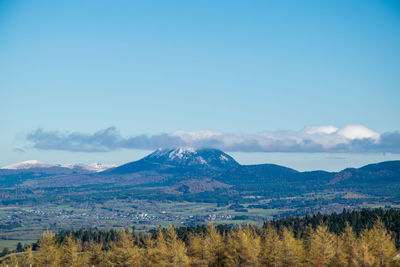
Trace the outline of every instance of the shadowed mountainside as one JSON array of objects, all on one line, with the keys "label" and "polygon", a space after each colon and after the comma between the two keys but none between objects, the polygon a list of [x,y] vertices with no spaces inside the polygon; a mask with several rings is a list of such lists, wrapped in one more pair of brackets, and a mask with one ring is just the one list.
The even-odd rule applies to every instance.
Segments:
[{"label": "shadowed mountainside", "polygon": [[367,165],[360,168],[349,168],[339,172],[313,171],[301,172],[285,167],[273,164],[241,165],[224,152],[216,149],[191,149],[180,148],[157,150],[142,159],[100,172],[92,172],[85,170],[66,168],[57,166],[45,168],[17,169],[10,170],[0,169],[0,183],[1,187],[20,185],[24,187],[78,187],[87,185],[132,186],[144,186],[148,188],[162,188],[161,193],[176,194],[188,194],[219,189],[256,194],[275,196],[288,196],[323,190],[351,190],[366,194],[382,196],[386,195],[395,198],[400,198],[400,161],[391,161]]}]

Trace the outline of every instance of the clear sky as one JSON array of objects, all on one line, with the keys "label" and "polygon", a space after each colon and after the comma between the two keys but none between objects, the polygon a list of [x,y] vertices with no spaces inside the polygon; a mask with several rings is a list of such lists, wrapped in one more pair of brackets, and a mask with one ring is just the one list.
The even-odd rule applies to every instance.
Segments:
[{"label": "clear sky", "polygon": [[[218,145],[243,163],[273,162],[300,169],[338,169],[383,160],[400,159],[400,23],[400,1],[142,1],[0,1],[0,166],[20,161],[34,159],[55,163],[87,162],[122,163],[138,159],[159,145],[163,146],[178,135],[181,144],[198,145],[198,136],[209,146],[218,135]],[[311,126],[334,126],[336,130],[315,134],[307,130]],[[377,146],[356,146],[353,141],[366,141]],[[139,144],[130,139],[141,135],[147,139]],[[167,135],[167,141],[153,141],[163,134]],[[112,133],[104,136],[101,132],[114,126]],[[310,139],[315,145],[313,149],[305,148]],[[204,141],[205,132],[211,134],[213,139]],[[281,146],[294,140],[302,144]],[[345,128],[350,125],[357,125],[365,128]],[[96,151],[93,147],[97,144],[103,148]],[[279,144],[270,142],[279,139]],[[235,146],[228,142],[235,140]]]}]

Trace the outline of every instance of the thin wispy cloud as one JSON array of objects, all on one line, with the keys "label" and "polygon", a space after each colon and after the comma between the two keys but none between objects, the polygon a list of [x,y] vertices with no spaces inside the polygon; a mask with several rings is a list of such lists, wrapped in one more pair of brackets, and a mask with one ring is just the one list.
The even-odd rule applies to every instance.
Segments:
[{"label": "thin wispy cloud", "polygon": [[267,131],[257,134],[230,133],[210,131],[180,131],[151,135],[140,135],[129,137],[123,137],[114,126],[91,134],[76,132],[67,133],[56,131],[47,131],[40,128],[28,134],[26,139],[32,142],[34,148],[42,150],[57,150],[77,152],[104,152],[122,149],[140,149],[151,150],[159,148],[188,147],[200,148],[205,147],[210,147],[232,152],[313,152],[370,153],[400,153],[400,132],[379,133],[361,125],[350,125],[343,128],[339,128],[332,126],[309,126],[300,131]]},{"label": "thin wispy cloud", "polygon": [[20,148],[15,148],[13,151],[17,153],[21,153],[20,154],[26,153],[26,151],[24,149]]}]

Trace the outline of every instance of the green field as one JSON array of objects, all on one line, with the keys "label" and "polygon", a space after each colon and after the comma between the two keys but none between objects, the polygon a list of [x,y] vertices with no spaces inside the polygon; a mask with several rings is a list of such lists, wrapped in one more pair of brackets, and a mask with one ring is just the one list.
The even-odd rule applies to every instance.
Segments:
[{"label": "green field", "polygon": [[[272,199],[259,196],[248,196],[241,199],[240,203],[221,204],[213,203],[203,203],[184,201],[159,201],[148,199],[113,199],[100,202],[90,201],[81,201],[61,200],[52,203],[44,202],[35,204],[15,205],[6,205],[0,206],[0,249],[7,247],[14,250],[18,242],[29,243],[36,241],[44,230],[49,229],[56,232],[64,230],[126,228],[133,228],[137,231],[147,231],[160,227],[166,227],[170,225],[183,226],[205,224],[211,221],[215,224],[227,224],[231,225],[246,224],[262,225],[266,220],[293,215],[302,215],[320,212],[325,213],[340,212],[344,208],[356,209],[366,207],[370,208],[379,207],[386,207],[393,204],[383,199],[371,198],[346,192],[328,192],[319,194],[305,194],[301,196]],[[341,200],[346,200],[346,204],[340,204]],[[351,206],[347,204],[350,200]]]}]

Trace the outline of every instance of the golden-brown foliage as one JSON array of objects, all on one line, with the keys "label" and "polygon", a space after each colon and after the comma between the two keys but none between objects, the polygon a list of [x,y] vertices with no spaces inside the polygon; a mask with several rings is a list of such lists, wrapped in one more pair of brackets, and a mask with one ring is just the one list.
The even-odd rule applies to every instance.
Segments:
[{"label": "golden-brown foliage", "polygon": [[131,232],[121,231],[118,240],[105,249],[101,243],[91,243],[85,251],[75,242],[71,236],[67,236],[61,246],[57,246],[53,233],[48,231],[44,232],[39,242],[39,247],[36,252],[32,252],[32,248],[28,247],[23,254],[13,254],[3,259],[3,263],[13,266],[72,266],[168,266],[272,266],[276,267],[287,266],[343,266],[352,267],[361,266],[365,267],[380,266],[400,266],[400,261],[395,259],[398,252],[391,236],[380,219],[371,229],[364,229],[359,236],[355,235],[351,226],[347,225],[343,233],[338,235],[331,233],[326,225],[322,224],[313,229],[310,227],[307,234],[303,237],[296,237],[290,228],[277,229],[269,225],[263,229],[247,226],[234,228],[226,234],[220,234],[213,225],[209,224],[205,233],[191,235],[187,244],[180,239],[172,226],[165,230],[160,229],[154,239],[150,234],[137,236]]},{"label": "golden-brown foliage", "polygon": [[39,241],[39,248],[35,256],[35,265],[40,266],[47,266],[45,267],[54,266],[58,266],[59,264],[59,252],[54,238],[54,234],[50,231],[45,231]]},{"label": "golden-brown foliage", "polygon": [[121,231],[120,240],[117,242],[112,244],[111,249],[107,254],[105,262],[110,266],[140,266],[142,263],[142,258],[139,247],[133,242],[132,238],[132,234],[125,231]]}]

